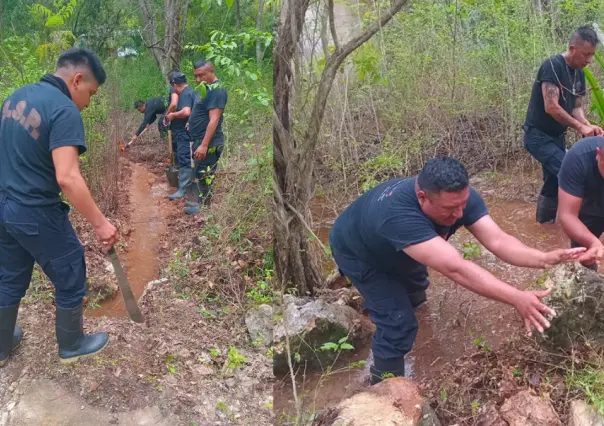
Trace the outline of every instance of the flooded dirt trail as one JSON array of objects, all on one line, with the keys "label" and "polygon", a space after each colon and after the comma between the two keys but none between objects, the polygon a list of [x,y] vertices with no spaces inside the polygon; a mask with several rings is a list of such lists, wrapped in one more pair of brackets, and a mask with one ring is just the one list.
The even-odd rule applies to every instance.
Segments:
[{"label": "flooded dirt trail", "polygon": [[[166,203],[165,196],[167,189],[166,185],[159,183],[155,175],[149,171],[142,165],[135,163],[129,163],[132,173],[131,177],[129,198],[130,202],[130,222],[131,232],[128,238],[126,254],[121,256],[121,260],[136,299],[138,300],[144,291],[146,284],[158,278],[159,270],[159,261],[157,251],[161,236],[166,229],[167,210],[161,206]],[[95,317],[106,316],[127,316],[122,295],[119,293],[114,297],[101,303],[101,307],[92,311],[90,315]]]},{"label": "flooded dirt trail", "polygon": [[[418,309],[416,313],[419,323],[419,330],[413,349],[406,357],[406,374],[419,382],[438,377],[442,368],[459,357],[475,352],[479,346],[495,349],[512,335],[523,332],[522,324],[516,311],[509,306],[484,298],[465,289],[431,269],[429,278],[431,283],[427,291],[428,303]],[[535,207],[534,203],[501,201],[486,198],[486,202],[492,217],[502,229],[528,245],[545,251],[569,246],[569,241],[559,225],[541,225],[535,222]],[[352,362],[366,359],[370,351],[370,341],[365,347],[356,347],[354,353],[341,360],[332,370],[341,372],[327,376],[314,372],[298,378],[298,392],[305,394],[305,406],[311,411],[318,411],[347,397],[350,390],[357,386],[361,373],[361,368],[345,368]],[[503,281],[520,289],[527,289],[537,281],[544,270],[514,267],[501,261],[486,249],[466,230],[462,228],[449,241],[459,250],[473,253],[471,260],[484,268]],[[295,415],[290,380],[288,376],[275,385],[275,407],[278,414]],[[327,244],[328,232],[335,216],[323,204],[322,200],[315,200],[319,203],[312,206],[315,231],[323,243]],[[327,274],[336,266],[331,261],[324,265]]]}]

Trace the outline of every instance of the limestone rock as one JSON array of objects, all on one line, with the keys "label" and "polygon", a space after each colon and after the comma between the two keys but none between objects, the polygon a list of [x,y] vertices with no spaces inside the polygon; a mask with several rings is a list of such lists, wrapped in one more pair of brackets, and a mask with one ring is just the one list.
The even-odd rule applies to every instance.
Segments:
[{"label": "limestone rock", "polygon": [[539,339],[544,343],[551,346],[561,348],[568,348],[574,343],[579,343],[584,337],[596,346],[604,348],[604,278],[595,272],[583,267],[577,263],[560,265],[550,271],[544,283],[545,287],[553,287],[552,292],[541,300],[558,314],[550,320],[551,326]]},{"label": "limestone rock", "polygon": [[604,426],[604,417],[597,413],[595,409],[587,404],[585,401],[580,400],[576,400],[571,402],[569,417],[569,426]]},{"label": "limestone rock", "polygon": [[403,377],[395,377],[384,381],[343,401],[336,407],[328,410],[320,416],[314,424],[316,426],[379,426],[386,425],[409,426],[437,426],[441,425],[426,399],[421,396],[416,385],[408,379]]},{"label": "limestone rock", "polygon": [[289,335],[292,358],[297,354],[298,361],[307,363],[310,368],[328,365],[336,357],[336,352],[330,350],[324,351],[320,350],[323,344],[330,342],[336,343],[343,337],[349,335],[348,343],[354,344],[362,342],[369,334],[361,327],[363,323],[361,315],[349,306],[328,303],[321,299],[313,300],[300,299],[285,294],[282,318],[275,325],[273,334],[274,348],[274,370],[277,375],[287,371],[286,334]]},{"label": "limestone rock", "polygon": [[549,402],[539,397],[532,394],[527,390],[518,393],[506,400],[500,410],[501,417],[511,426],[562,426],[562,424]]},{"label": "limestone rock", "polygon": [[273,337],[273,326],[274,318],[272,306],[264,304],[247,312],[245,318],[245,323],[248,329],[248,331],[253,341],[261,340],[263,345],[268,346],[272,343]]}]

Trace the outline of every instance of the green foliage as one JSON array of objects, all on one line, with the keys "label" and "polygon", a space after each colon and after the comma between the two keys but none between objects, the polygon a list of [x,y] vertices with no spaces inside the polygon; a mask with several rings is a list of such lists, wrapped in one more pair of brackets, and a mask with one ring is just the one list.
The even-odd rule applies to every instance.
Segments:
[{"label": "green foliage", "polygon": [[581,370],[570,372],[566,377],[567,386],[572,389],[577,389],[584,393],[589,403],[596,409],[599,414],[604,415],[604,372],[600,366],[588,366]]},{"label": "green foliage", "polygon": [[231,346],[227,355],[227,365],[226,363],[228,369],[235,370],[241,367],[241,365],[249,360],[239,352],[235,347]]},{"label": "green foliage", "polygon": [[348,336],[345,336],[339,339],[337,343],[333,342],[326,342],[321,346],[320,350],[324,351],[328,351],[339,352],[343,350],[354,350],[354,348],[348,341]]},{"label": "green foliage", "polygon": [[468,241],[462,245],[462,252],[464,259],[468,260],[473,258],[478,257],[482,254],[480,246],[475,243],[472,241]]},{"label": "green foliage", "polygon": [[55,2],[56,12],[41,4],[35,4],[29,7],[30,12],[35,21],[43,28],[39,35],[40,44],[36,50],[36,54],[41,61],[55,62],[61,51],[70,48],[76,40],[76,37],[71,30],[66,28],[66,22],[72,15],[77,4],[77,0],[71,0],[67,1],[59,1]]}]

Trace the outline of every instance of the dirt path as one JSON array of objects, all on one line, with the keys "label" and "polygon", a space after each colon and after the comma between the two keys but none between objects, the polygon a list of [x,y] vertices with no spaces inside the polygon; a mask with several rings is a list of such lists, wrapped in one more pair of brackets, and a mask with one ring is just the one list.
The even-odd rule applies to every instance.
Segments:
[{"label": "dirt path", "polygon": [[[268,384],[273,370],[264,349],[251,346],[242,321],[244,313],[223,301],[204,301],[203,296],[191,294],[170,281],[171,276],[161,269],[173,256],[172,249],[182,249],[183,241],[199,232],[201,218],[182,217],[182,203],[168,201],[166,197],[172,190],[163,175],[150,173],[145,165],[128,163],[131,172],[129,182],[124,182],[124,192],[129,193],[130,223],[121,223],[121,228],[130,229],[119,252],[145,318],[145,324],[132,323],[125,315],[119,294],[85,319],[86,332],[108,331],[111,343],[100,354],[66,366],[59,363],[54,332],[54,307],[50,298],[33,297],[21,305],[18,321],[26,333],[22,344],[13,354],[7,366],[0,371],[0,426],[59,425],[188,425],[270,424],[272,397]],[[102,259],[93,259],[90,274],[106,274]],[[226,315],[208,315],[209,310],[230,313]],[[230,353],[237,354],[236,363],[229,362]],[[84,242],[91,240],[90,235],[81,233]],[[186,278],[197,273],[184,269]]]},{"label": "dirt path", "polygon": [[[170,206],[164,195],[168,189],[166,184],[158,181],[155,175],[139,164],[130,162],[129,165],[132,171],[129,195],[130,203],[130,232],[126,255],[122,261],[127,267],[127,275],[135,297],[137,301],[143,293],[147,284],[158,278],[159,270],[158,248],[161,238],[166,233],[166,223]],[[119,295],[102,303],[100,308],[92,311],[89,316],[100,317],[104,316],[115,317],[122,317],[126,316],[123,298]]]}]

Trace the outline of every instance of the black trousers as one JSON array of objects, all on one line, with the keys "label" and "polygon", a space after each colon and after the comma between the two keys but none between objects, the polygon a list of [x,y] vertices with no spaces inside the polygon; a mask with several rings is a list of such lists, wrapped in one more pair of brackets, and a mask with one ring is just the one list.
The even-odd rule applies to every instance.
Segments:
[{"label": "black trousers", "polygon": [[524,144],[525,148],[535,159],[541,163],[543,172],[543,185],[540,194],[545,197],[554,198],[558,198],[558,180],[557,176],[566,152],[565,139],[564,134],[555,137],[547,134],[533,127],[524,126],[525,135],[524,138]]}]

